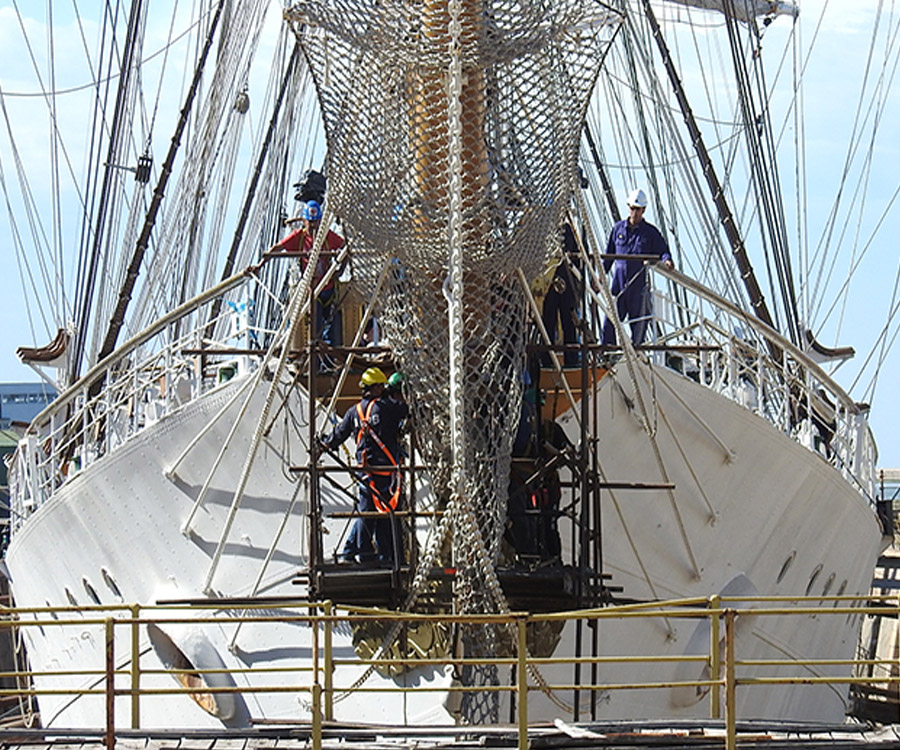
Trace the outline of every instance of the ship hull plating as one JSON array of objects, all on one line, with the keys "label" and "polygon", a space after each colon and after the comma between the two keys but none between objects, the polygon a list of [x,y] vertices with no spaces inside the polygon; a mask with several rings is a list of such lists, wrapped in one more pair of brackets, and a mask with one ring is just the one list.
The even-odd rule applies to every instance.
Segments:
[{"label": "ship hull plating", "polygon": [[[314,638],[310,624],[293,621],[208,626],[191,620],[216,617],[217,611],[186,608],[184,602],[230,597],[268,597],[270,603],[250,606],[249,614],[286,615],[271,598],[308,596],[305,582],[295,579],[308,560],[309,487],[305,475],[289,469],[309,460],[298,434],[308,431],[309,405],[295,390],[278,417],[271,419],[239,504],[234,501],[256,419],[237,420],[231,397],[242,381],[236,380],[163,418],[72,478],[19,529],[6,555],[16,604],[21,607],[169,603],[174,623],[140,630],[140,670],[172,668],[171,652],[183,652],[199,669],[224,669],[219,686],[261,687],[245,670],[257,666],[309,669]],[[604,570],[629,601],[719,596],[749,597],[742,606],[764,607],[750,597],[864,594],[882,540],[875,518],[862,496],[826,461],[748,410],[672,371],[639,363],[633,371],[620,366],[598,383],[590,427],[601,479],[607,482],[666,483],[673,489],[604,490],[600,516]],[[601,621],[596,634],[567,625],[553,655],[591,655],[605,657],[695,655],[709,653],[709,625],[705,620],[656,618]],[[854,616],[746,616],[736,629],[740,658],[852,659],[855,646]],[[142,698],[141,726],[240,726],[256,719],[309,720],[312,703],[308,693],[245,691],[204,710],[185,694]],[[560,702],[604,718],[709,716],[708,689],[670,688],[559,692],[555,705],[540,690],[530,693],[530,720],[561,716]],[[831,686],[749,687],[738,694],[739,716],[838,721],[846,708],[846,692]],[[337,702],[335,719],[390,723],[445,723],[452,720],[450,691],[419,691],[384,696],[361,692]],[[89,615],[79,634],[50,626],[24,628],[28,656],[35,671],[94,669],[103,662],[104,630]],[[708,669],[697,661],[645,664],[604,662],[599,667],[541,667],[545,680],[558,684],[660,683],[708,679]],[[42,721],[49,726],[98,726],[105,718],[103,697],[41,696]],[[451,669],[425,666],[388,679],[371,674],[366,685],[451,687]],[[97,679],[38,677],[38,689],[96,685]],[[352,631],[336,628],[334,658],[355,655]],[[648,423],[636,412],[635,383],[654,397]],[[131,645],[124,636],[116,640],[117,668],[131,670]],[[349,509],[346,500],[326,491],[322,514]],[[360,667],[340,667],[334,684],[350,685],[363,673]],[[173,687],[170,675],[143,675],[140,687]],[[572,558],[573,530],[562,520],[563,559]],[[571,410],[558,419],[574,440],[578,430]],[[330,520],[325,538],[341,536],[341,522]],[[292,681],[289,674],[264,679],[283,688]],[[815,674],[841,674],[839,667],[814,667]],[[118,698],[117,713],[128,716],[128,698]],[[261,407],[264,391],[250,400],[250,409]]]}]

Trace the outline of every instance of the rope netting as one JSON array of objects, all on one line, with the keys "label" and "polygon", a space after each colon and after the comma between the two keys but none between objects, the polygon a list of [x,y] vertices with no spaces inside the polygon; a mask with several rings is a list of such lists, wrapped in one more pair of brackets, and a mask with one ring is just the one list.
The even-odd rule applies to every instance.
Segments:
[{"label": "rope netting", "polygon": [[[338,216],[354,248],[354,279],[368,295],[385,264],[391,264],[387,293],[382,292],[378,319],[411,388],[408,393],[425,462],[437,467],[429,475],[435,501],[446,510],[442,523],[435,524],[412,587],[415,593],[425,582],[424,571],[449,554],[457,571],[455,599],[458,612],[505,612],[506,604],[494,572],[505,522],[512,439],[519,419],[525,367],[526,297],[517,270],[534,280],[558,244],[557,232],[577,181],[577,153],[586,104],[619,16],[594,0],[427,0],[381,3],[359,0],[313,0],[296,4],[284,13],[292,21],[318,90],[328,147],[328,214]],[[468,652],[492,651],[496,638],[481,631],[462,637]]]}]

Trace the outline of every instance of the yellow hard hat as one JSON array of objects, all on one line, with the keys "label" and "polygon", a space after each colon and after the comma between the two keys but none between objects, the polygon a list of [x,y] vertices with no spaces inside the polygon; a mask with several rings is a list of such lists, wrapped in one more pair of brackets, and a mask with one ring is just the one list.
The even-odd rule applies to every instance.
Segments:
[{"label": "yellow hard hat", "polygon": [[359,386],[364,389],[376,384],[387,384],[387,377],[381,369],[377,367],[372,367],[365,370],[362,375],[359,382]]}]

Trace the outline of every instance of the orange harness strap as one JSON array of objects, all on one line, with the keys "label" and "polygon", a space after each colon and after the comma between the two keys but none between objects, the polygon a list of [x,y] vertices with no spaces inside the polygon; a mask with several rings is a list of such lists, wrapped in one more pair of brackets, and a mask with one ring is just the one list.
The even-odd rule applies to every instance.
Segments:
[{"label": "orange harness strap", "polygon": [[[376,399],[371,399],[364,414],[360,401],[355,405],[360,424],[360,428],[357,437],[357,446],[367,431],[386,456],[390,465],[397,467],[398,463],[392,454],[368,423]],[[373,479],[369,479],[369,487],[372,493],[374,505],[379,512],[387,513],[398,508],[401,490],[399,475],[396,486],[389,499],[385,503],[381,498]],[[370,475],[389,476],[399,474],[395,470],[387,469],[365,469]],[[363,463],[361,467],[365,468],[365,453],[363,453]]]}]

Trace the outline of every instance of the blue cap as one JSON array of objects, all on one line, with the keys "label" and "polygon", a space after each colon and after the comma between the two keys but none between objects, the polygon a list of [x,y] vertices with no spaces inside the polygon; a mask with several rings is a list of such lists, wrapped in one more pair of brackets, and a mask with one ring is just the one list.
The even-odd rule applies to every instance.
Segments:
[{"label": "blue cap", "polygon": [[301,218],[311,221],[321,220],[322,216],[322,209],[320,204],[316,201],[310,199],[305,205],[302,211]]}]

